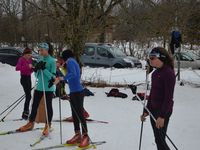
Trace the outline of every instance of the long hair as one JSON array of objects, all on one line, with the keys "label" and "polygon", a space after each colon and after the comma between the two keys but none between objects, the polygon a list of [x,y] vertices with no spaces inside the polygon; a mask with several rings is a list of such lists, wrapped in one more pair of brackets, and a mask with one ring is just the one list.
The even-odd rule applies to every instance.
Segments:
[{"label": "long hair", "polygon": [[49,50],[48,51],[49,55],[53,56],[54,54],[54,50],[52,44],[49,42],[46,43],[49,45]]},{"label": "long hair", "polygon": [[154,49],[158,49],[156,50],[160,51],[161,54],[165,56],[166,57],[161,59],[165,66],[166,65],[170,67],[170,68],[174,69],[174,60],[171,54],[169,54],[169,53],[165,48],[161,47],[157,47]]}]

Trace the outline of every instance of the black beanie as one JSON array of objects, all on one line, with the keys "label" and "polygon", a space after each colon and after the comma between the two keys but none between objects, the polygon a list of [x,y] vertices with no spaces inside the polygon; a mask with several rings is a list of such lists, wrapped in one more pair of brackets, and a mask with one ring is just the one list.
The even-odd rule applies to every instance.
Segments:
[{"label": "black beanie", "polygon": [[64,50],[62,53],[62,57],[64,60],[65,62],[68,58],[73,57],[74,57],[74,55],[72,51],[68,49],[69,50]]}]

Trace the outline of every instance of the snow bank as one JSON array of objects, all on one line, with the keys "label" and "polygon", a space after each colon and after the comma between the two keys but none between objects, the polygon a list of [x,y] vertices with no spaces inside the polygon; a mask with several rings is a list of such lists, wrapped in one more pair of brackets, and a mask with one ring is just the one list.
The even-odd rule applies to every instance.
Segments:
[{"label": "snow bank", "polygon": [[[131,100],[132,94],[129,89],[120,88],[119,90],[128,94],[128,98],[124,99],[116,98],[107,98],[105,94],[111,88],[90,88],[91,91],[95,92],[95,97],[85,97],[85,109],[90,112],[91,118],[99,120],[108,121],[110,124],[102,124],[90,123],[88,124],[90,137],[94,141],[106,140],[107,144],[97,147],[98,150],[123,150],[138,149],[139,136],[140,130],[140,124],[139,117],[142,111],[142,105],[138,102]],[[193,88],[190,86],[179,86],[177,83],[174,97],[175,103],[173,116],[171,118],[169,126],[168,134],[176,144],[180,150],[191,150],[199,148],[200,130],[199,125],[200,121],[200,117],[198,117],[200,104],[199,97],[200,97],[199,88]],[[0,71],[1,75],[0,80],[0,105],[1,103],[0,112],[1,112],[10,104],[15,100],[20,97],[23,93],[19,80],[19,73],[16,73],[14,68],[9,66],[0,64]],[[145,75],[145,71],[141,69],[119,69],[89,68],[84,68],[83,78],[89,79],[92,76],[100,76],[101,78],[110,82],[120,82],[124,83],[125,81],[131,83],[135,81],[144,81]],[[1,150],[10,150],[14,149],[27,150],[31,149],[29,145],[35,141],[40,135],[42,131],[33,131],[35,132],[30,132],[12,135],[0,136]],[[27,122],[24,121],[10,121],[13,119],[20,118],[23,107],[22,103],[6,118],[5,122],[0,122],[0,131],[14,130]],[[144,130],[142,148],[144,150],[155,150],[156,148],[153,137],[152,130],[148,119],[144,126]],[[41,144],[37,145],[36,148],[55,145],[60,143],[59,127],[59,123],[53,123],[54,130],[49,139],[44,140]],[[73,135],[73,125],[70,123],[63,123],[63,143]],[[198,80],[197,76],[190,70],[181,70],[181,77],[187,80]],[[68,101],[62,101],[62,118],[70,116],[70,109]],[[59,110],[58,99],[53,100],[54,114],[54,119],[59,119]],[[36,128],[44,125],[42,124],[36,124]],[[140,87],[139,91],[144,91],[144,87]],[[62,148],[67,149],[72,150],[72,148]],[[111,74],[112,78],[110,81],[110,75]]]}]

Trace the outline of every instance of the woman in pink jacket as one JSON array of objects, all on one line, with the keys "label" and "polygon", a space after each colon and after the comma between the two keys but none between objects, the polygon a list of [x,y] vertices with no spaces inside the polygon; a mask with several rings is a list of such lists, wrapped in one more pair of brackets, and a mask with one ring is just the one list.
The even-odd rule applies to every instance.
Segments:
[{"label": "woman in pink jacket", "polygon": [[27,120],[29,115],[29,108],[31,97],[31,90],[32,86],[31,79],[31,75],[33,71],[32,58],[32,53],[31,49],[27,48],[25,48],[23,52],[23,56],[21,58],[20,57],[16,66],[16,71],[20,71],[20,73],[21,77],[20,82],[24,90],[26,98],[25,100],[23,113],[22,114],[22,118],[26,120]]}]

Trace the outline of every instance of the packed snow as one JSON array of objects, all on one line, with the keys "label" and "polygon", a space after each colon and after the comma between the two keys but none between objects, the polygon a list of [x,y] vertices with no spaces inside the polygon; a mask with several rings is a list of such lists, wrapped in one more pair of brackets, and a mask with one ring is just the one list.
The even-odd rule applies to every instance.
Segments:
[{"label": "packed snow", "polygon": [[[92,119],[100,120],[109,122],[109,124],[92,123],[88,123],[89,134],[92,141],[106,141],[107,143],[97,147],[98,150],[134,150],[138,148],[140,129],[141,123],[139,117],[142,111],[142,105],[140,102],[131,100],[133,96],[130,89],[126,88],[121,88],[119,90],[129,95],[126,99],[106,97],[105,92],[108,92],[112,88],[92,88],[88,87],[91,91],[95,93],[95,97],[85,97],[85,109],[89,112]],[[181,70],[181,79],[186,83],[185,86],[180,86],[178,81],[176,85],[174,99],[175,103],[174,108],[174,112],[169,123],[168,134],[180,150],[195,150],[199,148],[200,131],[199,122],[200,124],[199,109],[200,103],[199,99],[200,95],[199,88],[193,84],[186,84],[189,83],[193,83],[197,84],[200,83],[199,70],[184,69],[186,70]],[[93,81],[102,80],[111,83],[121,83],[125,84],[137,82],[145,82],[145,70],[132,68],[134,69],[94,68],[85,67],[83,70],[82,80]],[[18,72],[15,71],[15,68],[4,64],[0,64],[0,71],[1,75],[0,80],[0,98],[1,104],[0,113],[8,106],[23,94],[23,91],[19,81],[20,76]],[[30,144],[34,142],[41,135],[41,131],[38,130],[29,132],[9,135],[0,136],[1,150],[10,150],[15,149],[26,150],[31,149]],[[21,117],[23,107],[23,103],[22,103],[8,115],[4,122],[0,122],[0,132],[17,129],[18,128],[26,123],[26,121],[12,121],[13,119],[17,119]],[[154,140],[152,130],[148,119],[144,125],[144,129],[142,145],[142,150],[156,150],[156,146]],[[39,148],[56,145],[60,143],[60,130],[58,122],[53,122],[53,127],[54,129],[49,138],[44,140],[34,148]],[[63,143],[73,135],[73,127],[72,123],[63,123]],[[68,101],[62,101],[62,118],[69,117],[71,113]],[[59,119],[59,99],[53,99],[54,119]],[[143,91],[145,90],[144,86],[140,86],[138,91]],[[43,127],[45,124],[36,124],[35,127]],[[66,149],[73,150],[74,148],[59,148],[62,149]],[[0,119],[4,116],[1,114]],[[34,78],[33,80],[33,86],[34,84]],[[174,148],[170,145],[172,149]],[[66,89],[68,91],[67,86]]]}]

